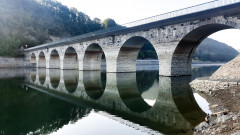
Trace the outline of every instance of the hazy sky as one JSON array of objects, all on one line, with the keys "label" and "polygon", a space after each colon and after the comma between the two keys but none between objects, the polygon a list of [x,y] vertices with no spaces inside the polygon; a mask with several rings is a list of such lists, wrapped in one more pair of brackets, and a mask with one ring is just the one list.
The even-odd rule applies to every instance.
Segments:
[{"label": "hazy sky", "polygon": [[[172,11],[183,8],[211,1],[212,0],[123,0],[119,1],[109,0],[56,0],[62,3],[63,5],[67,5],[69,7],[74,7],[80,11],[85,13],[91,17],[92,18],[97,17],[103,20],[107,18],[111,18],[115,20],[118,24],[122,24],[144,18],[149,17],[167,12]],[[210,37],[219,41],[222,42],[226,43],[237,49],[240,49],[240,30],[223,30],[225,31],[218,32],[210,36]]]}]

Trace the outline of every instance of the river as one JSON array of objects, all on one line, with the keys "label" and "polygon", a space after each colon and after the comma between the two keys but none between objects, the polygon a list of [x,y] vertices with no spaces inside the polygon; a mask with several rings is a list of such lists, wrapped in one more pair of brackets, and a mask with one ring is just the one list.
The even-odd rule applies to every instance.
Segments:
[{"label": "river", "polygon": [[58,70],[34,69],[0,69],[0,134],[7,134],[11,135],[22,134],[41,134],[64,135],[76,134],[87,135],[134,135],[157,134],[180,134],[189,133],[197,125],[204,120],[206,113],[211,113],[208,107],[207,101],[189,87],[189,82],[198,77],[209,76],[220,67],[217,65],[193,65],[192,72],[192,76],[172,77],[168,77],[158,76],[157,66],[142,66],[145,64],[139,64],[137,73],[109,73],[97,71]]}]

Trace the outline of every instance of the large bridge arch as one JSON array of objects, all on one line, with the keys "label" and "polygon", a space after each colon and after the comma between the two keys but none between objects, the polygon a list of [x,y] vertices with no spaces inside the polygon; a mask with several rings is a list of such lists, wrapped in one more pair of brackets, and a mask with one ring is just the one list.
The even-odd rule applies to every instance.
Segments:
[{"label": "large bridge arch", "polygon": [[63,62],[63,69],[79,69],[79,62],[77,52],[73,47],[68,47],[65,52]]},{"label": "large bridge arch", "polygon": [[83,64],[83,70],[96,71],[101,70],[101,68],[102,58],[105,57],[105,54],[102,48],[99,44],[95,43],[91,44],[86,48],[86,49],[84,53]]},{"label": "large bridge arch", "polygon": [[171,63],[171,76],[187,75],[191,75],[191,71],[192,57],[195,51],[202,41],[212,34],[219,31],[233,28],[236,29],[240,29],[239,24],[232,22],[228,22],[218,23],[210,21],[201,24],[189,32],[185,35],[183,37],[178,43],[173,53]]},{"label": "large bridge arch", "polygon": [[157,53],[155,48],[151,42],[151,41],[141,36],[135,36],[131,37],[124,42],[119,51],[117,59],[117,72],[136,72],[136,61],[141,48],[146,44],[148,43],[149,45],[153,46],[154,49],[156,53]]},{"label": "large bridge arch", "polygon": [[42,50],[39,54],[38,65],[39,68],[46,68],[46,59],[45,55],[43,51]]},{"label": "large bridge arch", "polygon": [[59,69],[60,67],[60,57],[58,51],[55,49],[50,52],[50,57],[49,68]]}]

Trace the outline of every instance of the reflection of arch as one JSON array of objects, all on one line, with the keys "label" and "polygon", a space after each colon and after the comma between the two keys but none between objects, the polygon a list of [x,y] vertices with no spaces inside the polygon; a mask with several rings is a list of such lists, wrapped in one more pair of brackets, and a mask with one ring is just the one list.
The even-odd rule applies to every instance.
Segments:
[{"label": "reflection of arch", "polygon": [[148,90],[151,86],[152,88],[152,86],[154,82],[154,80],[158,79],[158,71],[137,71],[136,74],[137,86],[140,93],[144,93],[143,92]]},{"label": "reflection of arch", "polygon": [[125,42],[122,46],[119,52],[117,60],[117,72],[135,72],[136,70],[136,62],[138,54],[140,50],[143,46],[145,44],[153,45],[148,41],[148,40],[142,37],[138,37],[138,36],[136,37],[132,37]]},{"label": "reflection of arch", "polygon": [[63,65],[64,69],[79,69],[79,63],[77,54],[76,50],[72,47],[69,47],[65,52],[64,56],[64,60]]},{"label": "reflection of arch", "polygon": [[[196,101],[193,95],[192,89],[190,88],[189,84],[191,80],[191,76],[184,76],[180,77],[171,77],[171,84],[173,88],[171,88],[171,91],[174,102],[182,116],[194,127],[196,126],[203,121],[206,115],[199,106]],[[160,77],[159,81],[161,78],[163,79],[164,77]],[[163,83],[162,85],[164,85]]]},{"label": "reflection of arch", "polygon": [[46,60],[44,52],[41,51],[39,55],[38,66],[38,67],[42,68],[46,68]]},{"label": "reflection of arch", "polygon": [[183,37],[181,41],[178,44],[173,54],[172,60],[171,71],[173,76],[176,75],[190,75],[191,73],[191,71],[192,57],[195,51],[198,46],[205,38],[214,33],[218,31],[226,29],[233,28],[233,26],[231,26],[223,24],[208,24],[199,27],[193,30]]},{"label": "reflection of arch", "polygon": [[70,93],[72,93],[76,91],[78,85],[79,77],[79,71],[77,70],[64,70],[63,73],[64,82],[66,90]]},{"label": "reflection of arch", "polygon": [[38,69],[38,75],[40,84],[44,85],[43,84],[45,83],[46,77],[46,69]]},{"label": "reflection of arch", "polygon": [[84,86],[88,96],[92,98],[93,99],[99,99],[103,94],[105,89],[106,83],[106,72],[96,71],[83,71],[83,80]]},{"label": "reflection of arch", "polygon": [[50,56],[49,68],[60,68],[60,58],[57,50],[52,50]]},{"label": "reflection of arch", "polygon": [[32,53],[31,57],[30,62],[32,65],[32,66],[36,67],[36,57],[35,53]]},{"label": "reflection of arch", "polygon": [[34,83],[36,79],[36,71],[35,70],[31,72],[30,74],[31,78],[30,76],[32,82]]},{"label": "reflection of arch", "polygon": [[101,70],[101,60],[104,55],[104,53],[102,49],[98,44],[94,43],[94,44],[89,45],[86,50],[84,55],[83,64],[83,70]]},{"label": "reflection of arch", "polygon": [[49,72],[51,86],[54,88],[57,88],[60,82],[60,73],[61,75],[60,70],[56,69],[50,69]]},{"label": "reflection of arch", "polygon": [[[139,91],[138,84],[140,83],[144,83],[144,79],[146,78],[138,79],[138,83],[136,80],[136,73],[118,73],[117,76],[117,87],[121,98],[125,105],[131,110],[135,112],[143,112],[149,110],[151,107],[148,103],[144,101],[143,97],[140,95],[142,94],[141,89]],[[153,81],[155,80],[153,79],[149,79]],[[153,82],[149,84],[152,85],[153,83]],[[155,78],[155,76],[151,76],[154,78]]]}]

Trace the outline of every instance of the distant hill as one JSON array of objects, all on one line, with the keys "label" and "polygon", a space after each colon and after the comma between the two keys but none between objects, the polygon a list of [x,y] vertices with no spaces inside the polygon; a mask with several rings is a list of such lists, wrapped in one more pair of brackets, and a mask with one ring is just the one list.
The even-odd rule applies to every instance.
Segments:
[{"label": "distant hill", "polygon": [[218,62],[227,62],[231,60],[236,57],[239,53],[238,51],[224,43],[219,42],[215,40],[208,38],[206,38],[198,47],[195,52],[193,56],[193,60],[207,61]]}]

